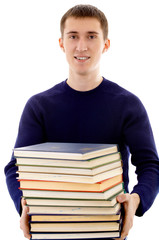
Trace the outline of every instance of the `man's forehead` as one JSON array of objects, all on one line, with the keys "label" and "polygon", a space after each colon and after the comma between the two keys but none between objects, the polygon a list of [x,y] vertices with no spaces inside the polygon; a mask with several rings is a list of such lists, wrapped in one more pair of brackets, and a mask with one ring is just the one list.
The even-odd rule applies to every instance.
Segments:
[{"label": "man's forehead", "polygon": [[81,18],[81,17],[76,18],[74,17],[70,17],[66,20],[65,24],[65,28],[64,29],[65,33],[72,32],[72,33],[74,32],[78,33],[79,31],[83,32],[98,33],[102,30],[100,25],[100,21],[99,23],[98,19],[89,17],[85,17]]}]

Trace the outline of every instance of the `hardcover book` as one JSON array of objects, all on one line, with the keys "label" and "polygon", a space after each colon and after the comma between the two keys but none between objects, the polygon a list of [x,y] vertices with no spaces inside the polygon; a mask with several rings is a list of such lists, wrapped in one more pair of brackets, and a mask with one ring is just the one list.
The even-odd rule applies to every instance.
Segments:
[{"label": "hardcover book", "polygon": [[57,214],[62,215],[60,214],[81,215],[104,215],[117,214],[119,211],[121,207],[122,206],[118,203],[116,203],[115,206],[111,207],[80,207],[76,206],[78,207],[56,206],[35,206],[29,205],[29,214]]},{"label": "hardcover book", "polygon": [[26,180],[20,179],[20,187],[21,189],[44,190],[64,191],[68,191],[95,192],[103,192],[117,185],[123,181],[122,176],[121,174],[114,177],[108,179],[101,182],[96,183],[92,184],[86,183],[65,182],[44,181],[32,180]]},{"label": "hardcover book", "polygon": [[113,214],[109,215],[74,215],[62,215],[44,214],[30,214],[29,213],[31,222],[106,222],[119,221],[121,217],[121,213],[120,212],[114,215]]},{"label": "hardcover book", "polygon": [[69,233],[76,232],[89,232],[114,231],[119,231],[120,226],[119,222],[83,222],[77,222],[73,223],[31,223],[31,232],[71,232]]},{"label": "hardcover book", "polygon": [[50,198],[59,199],[59,198],[64,199],[76,199],[81,200],[79,199],[88,200],[106,200],[114,196],[114,195],[123,191],[123,183],[121,183],[111,188],[104,192],[79,192],[61,191],[51,191],[45,190],[47,191],[41,190],[39,190],[21,189],[24,197],[46,198]]},{"label": "hardcover book", "polygon": [[49,198],[36,198],[26,197],[25,200],[26,200],[28,205],[37,206],[35,205],[42,206],[82,206],[80,207],[85,206],[93,207],[100,206],[107,207],[114,206],[117,202],[116,198],[118,194],[125,193],[122,191],[120,192],[119,192],[110,198],[106,200],[90,200],[84,199],[80,200],[76,199],[63,199],[57,198],[59,199]]},{"label": "hardcover book", "polygon": [[121,167],[122,163],[121,164],[121,160],[117,160],[119,161],[115,161],[109,164],[107,164],[94,168],[91,169],[87,168],[89,169],[66,167],[56,167],[38,166],[33,166],[21,165],[17,164],[19,172],[31,172],[46,173],[63,174],[83,175],[92,176],[118,167]]},{"label": "hardcover book", "polygon": [[119,168],[115,168],[102,173],[97,174],[93,176],[89,176],[85,175],[84,176],[80,175],[64,174],[57,174],[41,173],[37,173],[23,172],[17,171],[17,172],[19,175],[20,176],[16,179],[34,180],[52,181],[67,182],[86,183],[95,183],[100,182],[109,178],[122,174],[123,170],[122,167],[117,167]]},{"label": "hardcover book", "polygon": [[20,157],[16,157],[17,163],[17,165],[33,166],[46,167],[63,167],[86,169],[91,169],[102,166],[103,165],[109,164],[115,162],[113,161],[121,160],[121,155],[118,151],[117,153],[110,154],[103,156],[98,157],[85,160],[70,160],[60,159],[36,158]]},{"label": "hardcover book", "polygon": [[14,156],[16,157],[20,156],[21,157],[31,157],[38,158],[36,157],[45,158],[51,158],[68,159],[81,160],[85,160],[105,155],[114,153],[118,151],[118,149],[117,145],[111,144],[101,144],[81,143],[66,143],[52,142],[48,142],[46,143],[38,144],[14,149]]},{"label": "hardcover book", "polygon": [[91,239],[101,239],[112,238],[116,238],[120,237],[120,231],[115,231],[111,232],[102,232],[84,233],[79,232],[73,233],[43,233],[35,232],[37,233],[31,232],[32,236],[31,240],[32,239],[37,240],[55,240],[53,239],[63,240],[68,239],[66,240],[84,239],[82,240]]}]

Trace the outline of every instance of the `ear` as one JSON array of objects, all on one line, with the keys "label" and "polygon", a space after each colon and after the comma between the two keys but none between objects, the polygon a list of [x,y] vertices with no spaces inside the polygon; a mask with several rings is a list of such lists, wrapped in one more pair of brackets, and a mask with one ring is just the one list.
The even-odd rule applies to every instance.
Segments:
[{"label": "ear", "polygon": [[110,40],[108,39],[106,39],[104,44],[103,53],[107,51],[109,49],[110,45]]},{"label": "ear", "polygon": [[63,39],[61,38],[59,38],[59,45],[62,51],[65,52],[63,41]]}]

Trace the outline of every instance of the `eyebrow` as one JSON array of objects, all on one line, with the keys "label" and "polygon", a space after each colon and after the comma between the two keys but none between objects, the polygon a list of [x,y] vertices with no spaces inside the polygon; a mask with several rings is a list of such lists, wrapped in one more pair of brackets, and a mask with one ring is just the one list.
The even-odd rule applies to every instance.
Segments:
[{"label": "eyebrow", "polygon": [[[89,31],[86,33],[91,34],[97,34],[98,36],[99,33],[95,31]],[[78,32],[76,31],[70,31],[65,34],[78,34]]]}]

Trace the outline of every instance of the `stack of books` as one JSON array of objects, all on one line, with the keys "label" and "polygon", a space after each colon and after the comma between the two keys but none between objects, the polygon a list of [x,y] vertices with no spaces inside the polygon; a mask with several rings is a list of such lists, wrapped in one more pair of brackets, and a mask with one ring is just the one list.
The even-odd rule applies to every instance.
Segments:
[{"label": "stack of books", "polygon": [[121,155],[118,149],[117,145],[109,144],[63,143],[53,143],[50,142],[14,149],[14,154],[18,168],[20,188],[29,207],[30,223],[30,232],[33,239],[92,239],[113,238],[120,237],[121,223],[121,205],[116,200],[117,195],[124,192],[123,186],[122,169],[122,164]]}]

